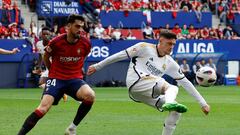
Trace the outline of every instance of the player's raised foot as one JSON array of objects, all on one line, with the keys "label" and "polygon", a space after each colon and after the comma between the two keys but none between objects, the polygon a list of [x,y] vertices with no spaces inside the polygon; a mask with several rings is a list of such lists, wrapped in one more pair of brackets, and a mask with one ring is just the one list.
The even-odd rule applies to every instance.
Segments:
[{"label": "player's raised foot", "polygon": [[65,130],[65,134],[63,135],[76,135],[76,128],[69,128],[69,127]]},{"label": "player's raised foot", "polygon": [[66,102],[68,98],[68,97],[65,93],[63,96],[63,101]]},{"label": "player's raised foot", "polygon": [[163,103],[162,109],[165,111],[175,111],[180,113],[184,113],[187,112],[187,107],[185,105],[177,103],[165,103],[164,105]]}]

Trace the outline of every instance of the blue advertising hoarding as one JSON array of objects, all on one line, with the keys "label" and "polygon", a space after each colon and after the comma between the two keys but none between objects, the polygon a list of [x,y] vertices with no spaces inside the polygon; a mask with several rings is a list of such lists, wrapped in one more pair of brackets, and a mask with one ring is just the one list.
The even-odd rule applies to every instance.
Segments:
[{"label": "blue advertising hoarding", "polygon": [[[207,53],[211,54],[216,53],[222,53],[227,56],[224,58],[227,60],[240,60],[240,40],[178,40],[173,50],[173,55],[180,54],[194,54]],[[125,41],[127,40],[114,41],[110,43],[106,43],[102,40],[91,40],[92,42],[92,52],[89,54],[88,61],[98,61],[102,60],[111,55],[115,53],[125,49],[139,42],[147,42],[157,44],[157,40],[131,40]]]},{"label": "blue advertising hoarding", "polygon": [[[180,54],[190,54],[211,53],[224,53],[226,56],[226,60],[240,60],[240,40],[178,40],[173,50],[173,55]],[[108,43],[107,43],[102,40],[91,40],[92,44],[92,50],[87,59],[87,61],[99,61],[104,59],[111,55],[116,53],[129,47],[139,42],[147,42],[157,44],[158,40],[123,40],[115,41]],[[15,47],[21,48],[21,52],[14,55],[0,55],[0,62],[19,62],[23,56],[27,53],[32,53],[32,47],[28,41],[26,40],[0,40],[0,48],[2,48],[10,50]]]}]

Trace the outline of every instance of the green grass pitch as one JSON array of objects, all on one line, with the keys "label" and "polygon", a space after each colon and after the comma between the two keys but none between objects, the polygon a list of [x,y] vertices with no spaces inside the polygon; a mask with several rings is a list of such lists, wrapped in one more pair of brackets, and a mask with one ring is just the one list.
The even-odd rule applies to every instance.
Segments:
[{"label": "green grass pitch", "polygon": [[[164,117],[169,113],[165,112],[162,113],[144,104],[134,102],[129,99],[127,89],[125,88],[93,88],[96,92],[96,101],[91,111],[83,121],[82,121],[77,130],[79,135],[159,135],[161,134]],[[240,89],[236,86],[220,86],[216,87],[212,87],[206,88],[202,87],[198,87],[199,92],[202,94],[211,106],[211,113],[206,117],[201,111],[199,104],[181,88],[177,100],[181,103],[187,105],[189,109],[188,113],[183,114],[174,135],[240,135]],[[41,95],[41,89],[0,89],[0,135],[16,135],[26,117],[38,106]],[[49,113],[42,119],[38,123],[35,127],[28,135],[63,135],[65,129],[73,119],[79,103],[70,98],[68,102],[60,101],[59,105],[52,107]]]}]

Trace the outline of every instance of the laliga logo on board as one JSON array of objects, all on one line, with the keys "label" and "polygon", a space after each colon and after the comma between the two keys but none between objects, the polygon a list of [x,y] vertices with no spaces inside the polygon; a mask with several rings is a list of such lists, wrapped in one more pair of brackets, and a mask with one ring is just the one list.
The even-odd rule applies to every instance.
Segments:
[{"label": "laliga logo on board", "polygon": [[214,50],[213,43],[192,43],[194,44],[188,43],[181,43],[181,41],[178,45],[177,53],[214,53]]}]

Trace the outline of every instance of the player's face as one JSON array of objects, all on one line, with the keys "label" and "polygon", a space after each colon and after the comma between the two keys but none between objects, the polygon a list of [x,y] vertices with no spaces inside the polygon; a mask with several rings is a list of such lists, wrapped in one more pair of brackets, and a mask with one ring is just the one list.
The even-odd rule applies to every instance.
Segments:
[{"label": "player's face", "polygon": [[43,41],[47,41],[47,43],[50,39],[51,35],[50,31],[46,30],[43,30],[42,33],[42,37]]},{"label": "player's face", "polygon": [[80,34],[82,30],[83,32],[84,22],[80,20],[75,20],[75,22],[70,25],[69,30],[69,31],[73,37],[74,38],[79,39],[80,38]]},{"label": "player's face", "polygon": [[161,37],[160,40],[160,44],[161,48],[160,49],[164,56],[165,55],[170,55],[172,51],[174,46],[176,43],[176,39],[168,39]]}]

